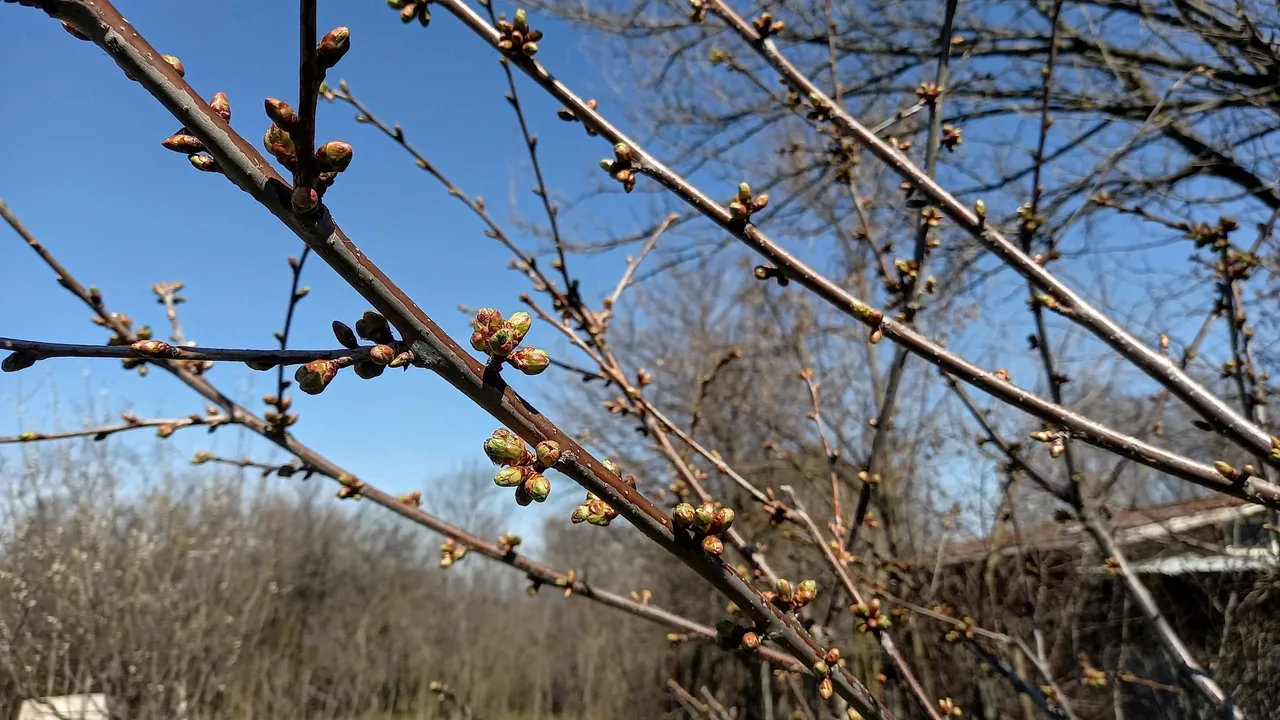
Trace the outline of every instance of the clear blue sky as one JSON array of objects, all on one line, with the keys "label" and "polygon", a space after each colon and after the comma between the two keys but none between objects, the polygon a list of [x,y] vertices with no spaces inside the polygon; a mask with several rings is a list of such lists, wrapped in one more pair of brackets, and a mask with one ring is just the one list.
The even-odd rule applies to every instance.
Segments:
[{"label": "clear blue sky", "polygon": [[[301,241],[225,179],[195,171],[159,144],[178,123],[94,45],[75,40],[40,11],[7,5],[0,9],[0,94],[7,108],[0,121],[0,195],[79,280],[101,287],[108,306],[168,334],[165,318],[148,289],[154,281],[185,281],[181,318],[188,337],[205,346],[271,347],[285,310],[289,273],[285,258],[300,251]],[[343,23],[351,28],[353,49],[329,78],[348,80],[355,94],[387,122],[402,122],[408,137],[466,192],[483,195],[494,216],[520,237],[510,220],[515,202],[524,218],[544,222],[513,113],[503,98],[506,84],[494,53],[443,11],[428,29],[403,25],[382,2],[325,2],[320,4],[321,31]],[[466,341],[467,320],[456,307],[493,305],[512,313],[528,283],[505,267],[510,256],[482,233],[480,222],[372,127],[356,124],[347,105],[321,103],[319,139],[347,139],[355,145],[355,162],[325,199],[337,219],[359,246],[456,338]],[[346,374],[320,397],[296,396],[299,438],[389,491],[408,491],[432,476],[481,459],[480,442],[497,425],[432,374],[410,371],[367,382]],[[234,127],[257,146],[268,123],[260,106],[266,95],[296,102],[296,3],[230,0],[209,13],[187,3],[119,2],[125,15],[160,51],[181,57],[192,85],[206,97],[224,90],[232,103]],[[146,417],[181,416],[204,407],[198,396],[160,372],[144,378],[122,372],[116,361],[54,360],[0,379],[0,433],[79,426],[90,408],[99,419],[128,408]],[[105,333],[88,322],[89,311],[54,282],[51,272],[6,228],[0,229],[0,335],[70,342],[102,343]],[[557,121],[554,104],[528,85],[522,91],[554,194],[573,199],[588,190],[601,174],[595,162],[609,152],[603,141],[586,141],[580,126]],[[311,258],[303,281],[312,288],[295,321],[293,347],[333,347],[330,320],[352,321],[368,306],[317,258]],[[614,94],[592,74],[579,76],[583,46],[568,31],[547,23],[543,55],[578,90],[610,104]],[[210,377],[255,411],[275,375],[220,365]],[[589,294],[615,282],[624,260],[616,256],[576,262]],[[238,452],[235,433],[223,430],[210,441],[201,431],[174,437],[179,448]],[[536,401],[556,380],[550,375],[513,382]],[[552,329],[535,326],[529,342],[552,349],[562,347]],[[562,479],[559,497],[578,498],[578,489]],[[496,499],[510,504],[509,492],[493,488]],[[56,399],[62,415],[56,421],[48,415]],[[581,232],[597,231],[599,212]],[[525,237],[527,248],[545,243]]]},{"label": "clear blue sky", "polygon": [[[302,246],[280,223],[221,177],[196,172],[159,144],[178,124],[94,45],[74,40],[38,10],[0,6],[0,93],[7,111],[0,119],[0,195],[81,281],[101,287],[108,304],[167,335],[164,316],[148,289],[154,281],[186,281],[182,318],[188,337],[206,346],[270,346],[283,317],[289,272],[284,259]],[[321,3],[321,30],[340,24],[351,26],[354,48],[335,71],[384,121],[402,123],[409,138],[466,192],[483,195],[493,214],[520,238],[509,218],[516,206],[525,218],[542,222],[525,152],[504,95],[506,82],[491,50],[442,11],[429,29],[402,25],[382,2]],[[457,304],[515,310],[527,282],[507,269],[507,252],[482,234],[480,223],[374,129],[356,124],[345,104],[321,104],[319,138],[349,140],[356,148],[354,164],[325,199],[347,234],[433,317],[461,341],[469,331]],[[402,492],[481,457],[480,442],[496,424],[431,374],[412,371],[367,382],[345,375],[320,397],[296,396],[299,438],[387,490]],[[122,2],[122,10],[160,51],[180,56],[191,84],[207,97],[220,90],[230,95],[234,127],[257,145],[267,124],[260,105],[266,95],[296,101],[296,3],[229,0],[194,20],[190,4]],[[186,388],[159,373],[141,380],[112,361],[57,360],[0,380],[0,433],[81,426],[88,410],[99,420],[128,408],[144,416],[182,416],[205,404]],[[0,335],[74,342],[102,342],[104,333],[88,323],[89,311],[53,282],[50,271],[6,229],[0,229]],[[579,198],[603,177],[595,163],[610,152],[606,142],[586,139],[580,126],[556,120],[557,105],[523,81],[522,92],[554,194]],[[631,93],[605,79],[622,73],[569,27],[533,18],[548,33],[539,56],[582,96],[595,97],[623,129]],[[992,292],[1008,289],[1007,302],[979,327],[1003,326],[1004,332],[955,339],[953,346],[976,361],[1010,367],[1019,383],[1032,385],[1039,372],[1009,348],[1029,328],[1022,281],[1007,273]],[[296,318],[293,347],[331,347],[330,320],[352,321],[367,305],[315,258],[303,278],[312,291]],[[1163,328],[1137,288],[1182,267],[1188,248],[1179,245],[1147,256],[1108,289],[1107,303],[1122,310],[1122,322],[1151,341]],[[651,198],[593,201],[579,226],[566,218],[573,239],[597,239],[607,217],[617,232],[635,231],[633,218],[654,207]],[[274,376],[227,365],[211,378],[256,411]],[[598,297],[615,282],[624,260],[616,254],[572,261],[589,297]],[[197,448],[240,453],[236,434],[225,430],[211,440],[198,430],[170,440],[184,458]],[[1111,219],[1109,246],[1133,244],[1152,237],[1152,227]],[[1072,285],[1087,292],[1096,259],[1062,265]],[[536,402],[557,384],[555,376],[513,380]],[[559,351],[563,345],[549,328],[536,327],[529,341]],[[563,508],[541,508],[516,514],[524,528]],[[1010,123],[989,137],[1029,136],[1030,128]],[[562,479],[553,498],[576,500],[580,491]],[[982,156],[981,131],[961,151]],[[830,251],[820,242],[797,250],[808,257]],[[499,503],[510,503],[509,490],[489,493]],[[133,443],[148,448],[155,442],[144,435]],[[768,228],[784,242],[787,228]],[[17,450],[2,449],[0,457],[19,457]],[[749,151],[771,153],[765,143]]]}]

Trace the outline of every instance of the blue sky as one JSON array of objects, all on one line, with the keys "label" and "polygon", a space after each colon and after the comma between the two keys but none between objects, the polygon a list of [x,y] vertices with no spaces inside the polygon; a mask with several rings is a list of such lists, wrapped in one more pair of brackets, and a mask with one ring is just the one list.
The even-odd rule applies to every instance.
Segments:
[{"label": "blue sky", "polygon": [[[0,7],[0,93],[10,111],[0,117],[0,195],[82,282],[101,287],[108,305],[167,335],[164,317],[148,288],[156,281],[184,280],[183,329],[201,345],[269,347],[283,317],[290,273],[284,259],[302,244],[271,216],[221,177],[198,173],[158,143],[178,128],[168,113],[91,44],[76,41],[38,10]],[[504,94],[505,80],[492,51],[443,11],[428,29],[401,25],[384,3],[321,3],[320,27],[351,26],[353,49],[329,78],[349,80],[354,93],[388,123],[402,123],[409,139],[465,191],[484,196],[492,213],[520,240],[511,214],[542,222],[526,154]],[[343,138],[355,145],[355,161],[325,200],[350,237],[448,331],[462,341],[469,331],[458,304],[514,311],[528,283],[505,268],[509,257],[471,214],[372,128],[356,124],[345,104],[321,104],[319,140]],[[411,371],[366,382],[345,375],[320,397],[295,396],[299,438],[383,488],[401,493],[483,458],[478,447],[496,423],[431,374]],[[190,4],[122,2],[121,9],[160,51],[181,57],[192,85],[206,97],[223,90],[231,99],[234,127],[257,145],[267,123],[260,106],[266,95],[296,101],[296,3],[229,0],[193,23]],[[0,381],[0,433],[83,425],[87,414],[100,421],[126,408],[147,417],[184,415],[205,405],[184,386],[158,373],[143,379],[121,372],[114,361],[57,360]],[[73,342],[100,342],[105,334],[88,322],[89,311],[54,283],[48,269],[6,229],[0,229],[0,335]],[[1165,252],[1107,255],[1061,265],[1070,285],[1086,291],[1097,263],[1139,262],[1108,283],[1106,300],[1134,332],[1153,341],[1174,309],[1137,301],[1151,285],[1182,271],[1189,248],[1180,243]],[[579,198],[602,179],[595,162],[609,153],[607,144],[555,119],[556,104],[521,78],[521,95],[539,142],[548,183],[559,198]],[[1024,281],[1007,272],[988,287],[993,313],[951,345],[978,363],[1009,367],[1020,384],[1032,386],[1039,373],[1020,342],[1029,327]],[[535,16],[534,25],[548,31],[539,57],[581,95],[594,98],[625,131],[633,92],[607,79],[622,73],[577,32]],[[331,347],[330,320],[353,321],[367,305],[317,259],[311,259],[303,281],[312,289],[296,317],[293,347]],[[632,232],[655,201],[639,193],[624,202],[611,198],[591,202],[585,213],[563,216],[572,240],[599,239],[601,230]],[[599,298],[612,287],[625,263],[619,253],[571,260],[589,298]],[[275,376],[222,365],[210,377],[255,411]],[[981,157],[990,150],[980,138],[1002,143],[1035,136],[1033,120],[967,129],[962,152]],[[243,440],[226,430],[211,438],[198,431],[169,440],[183,458],[198,448],[238,454]],[[1101,224],[1112,248],[1151,239],[1154,230],[1137,222],[1109,220]],[[536,403],[555,391],[556,376],[513,380]],[[518,531],[566,509],[543,507],[515,514]],[[529,342],[556,350],[565,348],[551,329],[536,326]],[[830,253],[828,243],[789,246],[808,259]],[[553,498],[575,502],[581,492],[562,479]],[[489,498],[510,506],[509,491],[490,490]],[[1169,288],[1174,305],[1198,303]],[[128,442],[144,448],[155,444],[147,434]],[[786,228],[769,227],[776,238],[787,242]],[[747,152],[772,153],[764,140]],[[980,470],[952,467],[960,477]]]},{"label": "blue sky", "polygon": [[[70,37],[42,12],[6,5],[0,20],[0,88],[8,110],[0,121],[0,196],[81,282],[101,287],[108,306],[168,334],[164,316],[149,290],[154,281],[185,281],[181,318],[188,338],[208,346],[270,347],[283,318],[289,278],[286,256],[300,252],[302,244],[273,217],[223,178],[196,172],[158,142],[178,128],[173,119],[98,48]],[[512,110],[503,98],[506,83],[493,52],[442,11],[429,29],[402,25],[383,3],[320,3],[320,31],[341,24],[351,26],[353,49],[329,78],[346,78],[355,94],[388,123],[402,122],[408,137],[466,192],[483,195],[493,215],[520,238],[510,219],[515,208],[528,220],[544,221]],[[484,234],[478,220],[371,127],[356,124],[347,105],[321,103],[318,137],[352,141],[356,160],[325,200],[352,239],[448,331],[463,341],[470,330],[458,304],[514,311],[528,283],[505,267],[510,256]],[[424,479],[483,459],[479,444],[497,424],[432,374],[411,371],[367,382],[345,375],[320,397],[297,396],[299,438],[393,492],[419,488]],[[160,51],[181,57],[192,85],[206,97],[223,90],[231,100],[234,127],[257,145],[268,123],[260,107],[266,95],[296,101],[296,3],[235,0],[193,22],[191,4],[120,2],[121,10]],[[0,380],[0,432],[82,426],[84,412],[101,419],[127,408],[147,417],[186,415],[205,406],[195,394],[164,374],[125,374],[115,361],[55,360]],[[0,241],[0,335],[70,342],[101,343],[105,333],[88,322],[89,311],[53,281],[52,273],[5,227]],[[530,87],[522,92],[553,193],[573,199],[594,186],[607,145],[584,140],[581,127],[556,120],[556,106]],[[303,280],[311,289],[295,321],[293,347],[332,347],[331,320],[353,321],[368,306],[317,258],[311,258]],[[543,55],[580,91],[608,102],[611,92],[591,75],[577,76],[581,47],[551,26]],[[275,376],[220,365],[210,377],[255,411]],[[598,298],[624,267],[619,256],[574,261],[587,292]],[[238,451],[234,432],[222,431],[211,440],[200,431],[175,437],[178,447]],[[554,378],[513,378],[518,389],[536,400]],[[554,348],[562,347],[551,328],[535,327],[529,343]],[[565,500],[579,492],[561,480]]]}]

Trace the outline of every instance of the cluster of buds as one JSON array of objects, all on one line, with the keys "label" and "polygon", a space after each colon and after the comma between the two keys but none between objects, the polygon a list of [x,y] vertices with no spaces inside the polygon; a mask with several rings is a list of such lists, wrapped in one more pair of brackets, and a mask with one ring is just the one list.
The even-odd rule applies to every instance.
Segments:
[{"label": "cluster of buds", "polygon": [[938,705],[944,716],[955,717],[963,717],[963,710],[948,696],[938,700]]},{"label": "cluster of buds", "polygon": [[1046,219],[1043,215],[1036,213],[1029,203],[1025,203],[1016,208],[1016,214],[1019,220],[1020,228],[1024,233],[1031,234],[1039,230],[1045,223]]},{"label": "cluster of buds", "polygon": [[1037,431],[1030,433],[1030,438],[1042,443],[1047,443],[1049,447],[1050,456],[1055,459],[1059,458],[1065,452],[1066,448],[1065,438],[1062,433],[1049,429]]},{"label": "cluster of buds", "polygon": [[338,476],[337,480],[342,486],[336,494],[339,499],[346,499],[359,500],[365,483],[344,473]]},{"label": "cluster of buds", "polygon": [[852,563],[856,562],[856,556],[847,548],[843,546],[840,540],[833,538],[828,541],[828,547],[837,561],[846,566]]},{"label": "cluster of buds", "polygon": [[915,92],[919,101],[926,104],[932,104],[936,102],[941,95],[943,91],[939,85],[929,82],[925,82],[918,86]]},{"label": "cluster of buds", "polygon": [[420,508],[422,504],[422,496],[421,492],[416,490],[411,492],[403,494],[398,497],[398,502],[408,507],[415,508]]},{"label": "cluster of buds", "polygon": [[545,502],[551,491],[551,483],[542,473],[560,459],[560,449],[557,443],[548,440],[539,443],[535,452],[529,451],[522,439],[506,428],[499,428],[483,443],[486,456],[495,464],[503,467],[495,474],[494,483],[500,487],[515,488],[515,499],[519,505],[526,506],[534,502]]},{"label": "cluster of buds", "polygon": [[466,547],[456,543],[452,538],[448,538],[440,547],[441,556],[440,563],[441,568],[448,568],[461,559],[466,555],[467,551]]},{"label": "cluster of buds", "polygon": [[728,531],[734,522],[735,516],[733,509],[713,502],[708,502],[696,507],[688,503],[680,503],[672,511],[673,526],[693,532],[695,537],[701,537],[700,542],[704,551],[717,557],[723,553],[723,543],[719,536]]},{"label": "cluster of buds", "polygon": [[830,699],[833,694],[834,689],[830,675],[833,667],[843,666],[843,661],[838,648],[832,646],[822,658],[813,664],[813,673],[820,678],[818,689],[820,697],[825,700]]},{"label": "cluster of buds", "polygon": [[634,189],[638,168],[636,164],[632,148],[624,143],[619,143],[614,146],[615,157],[611,160],[607,158],[601,160],[600,165],[612,178],[622,184],[625,193],[629,193]]},{"label": "cluster of buds", "polygon": [[273,394],[267,394],[262,397],[263,402],[272,408],[264,412],[264,418],[267,422],[266,433],[270,435],[277,435],[281,433],[287,428],[295,424],[299,418],[299,414],[288,412],[292,405],[292,398],[288,396],[278,397]]},{"label": "cluster of buds", "polygon": [[975,622],[973,618],[966,616],[956,623],[951,630],[944,634],[944,640],[949,643],[957,643],[961,638],[968,639],[973,639],[975,635]]},{"label": "cluster of buds", "polygon": [[948,124],[942,127],[942,134],[940,140],[940,144],[950,152],[954,152],[963,141],[962,134],[962,130],[952,125]]},{"label": "cluster of buds", "polygon": [[830,119],[832,108],[829,102],[820,95],[815,92],[811,92],[808,98],[811,108],[806,115],[807,119],[814,122],[825,122]]},{"label": "cluster of buds", "polygon": [[767,39],[768,37],[777,33],[784,29],[785,25],[783,21],[774,19],[770,12],[765,11],[752,20],[752,24],[756,31],[759,35],[761,40]]},{"label": "cluster of buds", "polygon": [[[351,366],[358,377],[370,379],[380,376],[387,367],[402,367],[406,369],[412,359],[412,353],[396,349],[400,345],[396,340],[385,317],[370,309],[356,323],[356,332],[339,321],[334,321],[332,325],[335,336],[344,347],[351,350],[361,349],[356,336],[375,343],[366,356],[359,359],[349,356],[330,360],[326,359],[314,360],[299,367],[294,378],[300,390],[311,395],[317,395],[324,391],[336,376],[339,370]],[[271,364],[249,361],[249,366],[256,370],[270,369]]]},{"label": "cluster of buds", "polygon": [[[193,167],[204,172],[217,172],[221,171],[214,158],[206,153],[206,149],[202,142],[186,128],[182,127],[174,134],[162,140],[162,146],[170,150],[187,156]],[[209,104],[210,108],[225,121],[229,122],[231,117],[231,108],[226,93],[219,92],[214,95]],[[181,66],[179,62],[175,70]]]},{"label": "cluster of buds", "polygon": [[708,9],[704,0],[689,0],[690,4],[690,20],[695,23],[700,23],[706,19]]},{"label": "cluster of buds", "polygon": [[762,592],[763,596],[781,610],[785,612],[798,610],[806,606],[816,598],[818,588],[815,580],[807,579],[795,585],[785,578],[779,578],[775,584],[775,592]]},{"label": "cluster of buds", "polygon": [[388,6],[398,11],[402,22],[407,24],[417,19],[422,27],[427,27],[432,19],[427,0],[387,0]]},{"label": "cluster of buds", "polygon": [[[557,113],[558,117],[563,121],[568,122],[579,122],[580,118],[570,108],[561,108]],[[596,110],[598,106],[596,99],[587,99],[584,104],[591,110]],[[589,126],[585,128],[588,136],[595,136],[598,134]]]},{"label": "cluster of buds", "polygon": [[[338,175],[349,167],[353,157],[353,147],[344,141],[336,140],[320,144],[314,152],[314,164],[318,174],[312,187],[300,186],[294,189],[293,204],[296,212],[306,212],[314,209],[327,189],[333,185]],[[290,105],[276,98],[267,98],[264,102],[265,111],[272,123],[264,134],[263,145],[288,171],[296,173],[299,168],[293,134],[301,129],[301,119]]]},{"label": "cluster of buds", "polygon": [[532,318],[528,312],[518,312],[505,319],[498,310],[491,308],[481,308],[472,321],[473,332],[470,338],[470,344],[475,350],[489,354],[491,364],[505,361],[527,375],[535,375],[544,371],[551,362],[545,350],[530,347],[518,348],[532,326]]},{"label": "cluster of buds", "polygon": [[644,589],[638,592],[634,591],[630,593],[632,600],[642,605],[648,605],[652,596],[652,592],[648,589]]},{"label": "cluster of buds", "polygon": [[1085,684],[1092,687],[1105,687],[1107,683],[1107,679],[1105,671],[1092,666],[1087,655],[1081,652],[1078,656],[1084,678]]},{"label": "cluster of buds", "polygon": [[748,183],[741,182],[734,200],[729,203],[729,209],[735,219],[746,221],[755,213],[761,211],[768,205],[769,197],[767,193],[761,193],[754,196]]},{"label": "cluster of buds", "polygon": [[[571,516],[571,523],[578,524],[583,522],[602,527],[607,527],[618,515],[618,511],[588,490],[585,500],[575,508]],[[611,460],[607,459],[601,462],[605,469],[620,477],[631,488],[636,488],[636,481],[633,475],[623,475],[621,467]]]},{"label": "cluster of buds", "polygon": [[563,589],[563,597],[568,598],[573,595],[577,579],[576,570],[570,569],[565,576],[556,578],[553,583],[555,587]]},{"label": "cluster of buds", "polygon": [[508,530],[508,531],[498,538],[497,543],[499,548],[505,553],[512,553],[522,542],[522,538]]},{"label": "cluster of buds", "polygon": [[851,610],[858,619],[858,632],[873,632],[888,629],[892,626],[892,620],[882,612],[881,603],[878,598],[873,598],[868,602],[860,602],[852,606]]},{"label": "cluster of buds", "polygon": [[1229,234],[1239,228],[1238,222],[1234,218],[1228,217],[1221,217],[1216,225],[1210,225],[1206,223],[1195,223],[1188,226],[1186,230],[1186,236],[1194,242],[1197,248],[1210,247],[1215,250],[1222,250],[1230,246]]},{"label": "cluster of buds", "polygon": [[500,35],[497,47],[504,52],[511,53],[519,52],[528,57],[533,57],[539,50],[537,43],[544,35],[540,30],[531,29],[528,24],[526,11],[521,7],[516,12],[512,21],[499,20],[496,25]]}]

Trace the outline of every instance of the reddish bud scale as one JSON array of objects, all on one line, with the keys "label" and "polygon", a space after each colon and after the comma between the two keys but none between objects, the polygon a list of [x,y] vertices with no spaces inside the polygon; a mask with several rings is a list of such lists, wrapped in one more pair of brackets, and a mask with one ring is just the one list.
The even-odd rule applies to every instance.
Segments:
[{"label": "reddish bud scale", "polygon": [[350,144],[339,140],[325,142],[316,150],[315,157],[320,170],[324,171],[341,172],[346,170],[349,166],[353,157],[353,149]]},{"label": "reddish bud scale", "polygon": [[387,365],[396,357],[397,353],[391,346],[384,344],[379,344],[372,348],[369,355],[371,361],[380,365]]},{"label": "reddish bud scale", "polygon": [[162,146],[172,151],[190,155],[196,153],[205,151],[205,147],[201,141],[194,136],[183,133],[179,133],[166,138],[162,142]]},{"label": "reddish bud scale", "polygon": [[318,43],[316,54],[316,63],[323,71],[335,66],[350,49],[350,30],[346,27],[337,27],[325,34]]},{"label": "reddish bud scale", "polygon": [[722,554],[724,550],[723,542],[715,535],[708,535],[702,542],[702,547],[705,552],[714,556],[718,556]]},{"label": "reddish bud scale", "polygon": [[306,187],[298,187],[293,190],[291,200],[292,208],[296,214],[307,213],[316,209],[320,202],[320,198],[318,193],[314,188]]},{"label": "reddish bud scale", "polygon": [[141,340],[131,344],[131,349],[138,354],[148,358],[163,358],[171,356],[173,352],[173,348],[167,343],[157,340]]},{"label": "reddish bud scale", "polygon": [[231,109],[227,95],[223,92],[217,92],[210,101],[210,108],[217,114],[222,117],[225,121],[229,122],[231,118]]},{"label": "reddish bud scale", "polygon": [[550,364],[550,359],[546,351],[536,348],[522,348],[512,353],[509,357],[510,364],[527,375],[536,375],[545,371]]},{"label": "reddish bud scale", "polygon": [[298,384],[299,389],[310,395],[316,395],[322,392],[337,374],[338,367],[336,362],[328,360],[316,360],[302,366],[295,372],[295,380]]},{"label": "reddish bud scale", "polygon": [[267,116],[278,126],[287,132],[293,129],[299,121],[299,117],[290,105],[279,99],[270,97],[265,99],[264,105]]}]

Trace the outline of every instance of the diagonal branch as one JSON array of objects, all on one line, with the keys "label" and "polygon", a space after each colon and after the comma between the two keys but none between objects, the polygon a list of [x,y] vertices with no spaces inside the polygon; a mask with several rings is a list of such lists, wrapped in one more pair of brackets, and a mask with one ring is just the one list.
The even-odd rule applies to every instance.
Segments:
[{"label": "diagonal branch", "polygon": [[[528,443],[555,441],[564,453],[559,470],[612,507],[645,536],[682,561],[737,605],[767,637],[773,638],[806,665],[813,666],[825,654],[793,615],[781,611],[722,559],[703,552],[697,543],[674,531],[671,518],[608,469],[546,417],[468,354],[347,238],[322,204],[303,217],[291,211],[289,187],[250,144],[231,130],[226,121],[211,109],[107,0],[40,0],[40,6],[48,13],[70,23],[101,48],[171,112],[203,144],[224,174],[271,212],[397,328],[404,337],[419,366],[432,370]],[[830,674],[836,692],[867,718],[891,717],[889,712],[846,669],[834,667]]]}]

